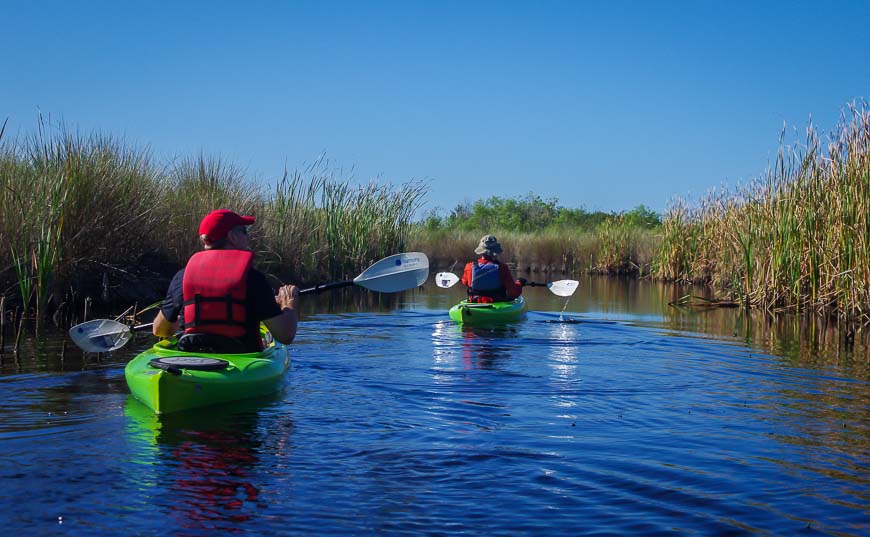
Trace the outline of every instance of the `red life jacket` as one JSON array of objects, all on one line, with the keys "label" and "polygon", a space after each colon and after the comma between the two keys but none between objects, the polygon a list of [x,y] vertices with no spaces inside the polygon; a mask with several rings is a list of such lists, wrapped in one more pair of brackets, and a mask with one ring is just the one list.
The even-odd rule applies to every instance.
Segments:
[{"label": "red life jacket", "polygon": [[236,338],[245,336],[247,275],[252,265],[253,252],[240,250],[207,250],[193,254],[186,267],[183,277],[184,333],[200,333],[221,335]]}]

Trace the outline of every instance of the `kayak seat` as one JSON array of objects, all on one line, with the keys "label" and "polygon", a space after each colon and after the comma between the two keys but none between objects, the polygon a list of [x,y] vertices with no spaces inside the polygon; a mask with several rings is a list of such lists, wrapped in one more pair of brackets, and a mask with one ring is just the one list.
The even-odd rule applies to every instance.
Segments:
[{"label": "kayak seat", "polygon": [[190,352],[214,354],[236,354],[252,352],[242,341],[231,337],[213,334],[206,334],[191,333],[184,334],[179,338],[176,346],[177,350],[184,352]]},{"label": "kayak seat", "polygon": [[198,371],[220,371],[228,368],[229,362],[219,359],[204,357],[174,356],[169,357],[155,358],[149,361],[149,365],[155,368],[164,370],[175,375],[181,375],[183,369]]}]

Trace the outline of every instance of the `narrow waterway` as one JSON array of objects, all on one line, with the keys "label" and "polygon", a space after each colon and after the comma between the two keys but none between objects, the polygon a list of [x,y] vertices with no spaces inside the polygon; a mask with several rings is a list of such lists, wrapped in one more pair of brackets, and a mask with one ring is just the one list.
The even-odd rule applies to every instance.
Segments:
[{"label": "narrow waterway", "polygon": [[868,535],[870,528],[870,360],[862,340],[847,340],[829,327],[787,318],[774,319],[736,309],[673,308],[667,302],[693,291],[642,281],[585,277],[577,294],[566,301],[538,287],[525,290],[531,311],[524,321],[499,329],[465,328],[450,322],[445,310],[463,296],[460,289],[442,290],[433,285],[396,297],[364,295],[307,297],[298,339],[291,347],[293,363],[284,390],[273,397],[158,418],[129,396],[123,374],[124,363],[152,342],[144,334],[112,356],[84,355],[60,336],[26,341],[17,357],[5,349],[0,368],[0,525],[13,535],[211,535],[224,531],[252,534],[345,535],[560,535],[667,534]]}]

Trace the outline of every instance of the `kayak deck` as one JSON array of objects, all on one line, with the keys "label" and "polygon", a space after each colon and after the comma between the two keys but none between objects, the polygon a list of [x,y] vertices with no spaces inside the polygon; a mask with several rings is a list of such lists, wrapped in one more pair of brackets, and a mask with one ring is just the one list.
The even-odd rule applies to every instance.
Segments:
[{"label": "kayak deck", "polygon": [[521,296],[511,302],[477,303],[463,301],[449,309],[449,317],[457,323],[478,325],[491,324],[498,324],[517,321],[523,319],[527,310],[525,299]]},{"label": "kayak deck", "polygon": [[[158,414],[163,414],[269,394],[279,390],[283,386],[284,376],[290,365],[289,351],[286,347],[273,341],[262,352],[239,354],[194,353],[178,351],[175,347],[175,340],[162,340],[130,361],[125,368],[125,376],[132,395]],[[198,370],[181,365],[176,367],[157,367],[151,363],[157,359],[164,359],[168,362],[193,363],[201,359],[221,360],[226,366],[218,370]]]}]

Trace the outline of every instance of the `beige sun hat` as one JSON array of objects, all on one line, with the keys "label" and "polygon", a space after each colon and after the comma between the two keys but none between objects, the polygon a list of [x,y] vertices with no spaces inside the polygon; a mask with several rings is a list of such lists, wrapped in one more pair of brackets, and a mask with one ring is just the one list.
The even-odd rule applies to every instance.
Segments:
[{"label": "beige sun hat", "polygon": [[474,251],[477,255],[496,255],[502,252],[502,248],[496,237],[489,234],[482,237],[478,246]]}]

